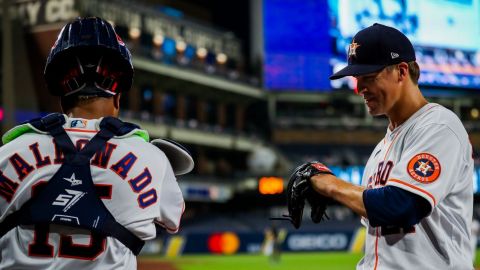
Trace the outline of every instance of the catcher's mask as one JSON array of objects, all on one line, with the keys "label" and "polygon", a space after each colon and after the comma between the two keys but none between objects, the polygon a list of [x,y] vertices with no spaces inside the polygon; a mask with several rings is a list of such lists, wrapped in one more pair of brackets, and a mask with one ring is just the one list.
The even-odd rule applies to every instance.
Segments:
[{"label": "catcher's mask", "polygon": [[110,23],[100,18],[92,17],[88,18],[79,18],[67,24],[61,31],[47,58],[44,75],[48,88],[52,95],[59,96],[70,96],[79,93],[83,95],[112,96],[119,92],[128,91],[132,85],[133,73],[133,67],[131,61],[131,54]]}]

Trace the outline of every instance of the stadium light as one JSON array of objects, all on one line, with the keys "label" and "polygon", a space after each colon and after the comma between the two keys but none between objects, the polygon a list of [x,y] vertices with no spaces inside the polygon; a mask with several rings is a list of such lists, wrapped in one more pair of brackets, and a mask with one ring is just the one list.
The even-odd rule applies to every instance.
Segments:
[{"label": "stadium light", "polygon": [[207,50],[205,48],[201,47],[199,48],[198,48],[196,53],[198,58],[205,58],[207,54]]},{"label": "stadium light", "polygon": [[219,53],[216,57],[216,61],[220,64],[225,64],[227,60],[228,59],[226,54],[222,53]]},{"label": "stadium light", "polygon": [[158,47],[162,45],[164,41],[164,36],[162,34],[158,33],[154,35],[152,41],[154,45]]},{"label": "stadium light", "polygon": [[141,32],[139,28],[137,27],[132,27],[131,29],[130,27],[129,34],[130,38],[134,39],[138,39],[140,36]]},{"label": "stadium light", "polygon": [[479,117],[479,110],[476,108],[472,108],[470,112],[472,119],[478,119]]},{"label": "stadium light", "polygon": [[182,40],[178,40],[176,43],[176,50],[179,52],[184,52],[187,46],[185,42]]}]

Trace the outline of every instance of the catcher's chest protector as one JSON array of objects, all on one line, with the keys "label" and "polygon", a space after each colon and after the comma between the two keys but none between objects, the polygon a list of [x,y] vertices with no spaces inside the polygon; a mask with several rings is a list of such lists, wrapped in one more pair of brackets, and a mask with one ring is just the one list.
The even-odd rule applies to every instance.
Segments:
[{"label": "catcher's chest protector", "polygon": [[116,221],[99,197],[100,191],[95,188],[91,175],[90,160],[95,153],[103,148],[108,140],[114,136],[128,133],[132,129],[132,125],[111,117],[104,118],[100,124],[100,130],[81,150],[76,148],[63,128],[65,118],[59,114],[51,114],[41,119],[30,122],[34,127],[47,132],[54,137],[55,143],[60,149],[64,156],[63,164],[48,183],[43,186],[38,186],[30,200],[22,206],[20,210],[8,216],[0,226],[0,237],[13,228],[19,225],[46,224],[58,224],[88,229],[94,234],[99,234],[103,236],[111,236],[117,239],[130,249],[137,256],[145,242],[139,238]]}]

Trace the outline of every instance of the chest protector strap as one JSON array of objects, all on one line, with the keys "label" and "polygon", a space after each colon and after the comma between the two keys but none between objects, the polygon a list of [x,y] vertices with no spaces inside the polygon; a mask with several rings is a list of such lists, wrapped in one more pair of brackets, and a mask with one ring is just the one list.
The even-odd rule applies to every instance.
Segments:
[{"label": "chest protector strap", "polygon": [[81,149],[76,149],[63,127],[66,118],[59,114],[51,114],[43,118],[30,122],[33,126],[52,135],[56,144],[64,154],[64,161],[62,165],[49,182],[17,211],[8,216],[0,225],[0,237],[18,225],[57,224],[83,228],[100,235],[114,237],[131,250],[133,254],[138,255],[145,242],[139,238],[115,220],[98,195],[91,176],[90,161],[94,154],[103,149],[109,139],[116,135],[122,135],[132,130],[135,126],[112,117],[105,117],[100,124],[100,131]]}]

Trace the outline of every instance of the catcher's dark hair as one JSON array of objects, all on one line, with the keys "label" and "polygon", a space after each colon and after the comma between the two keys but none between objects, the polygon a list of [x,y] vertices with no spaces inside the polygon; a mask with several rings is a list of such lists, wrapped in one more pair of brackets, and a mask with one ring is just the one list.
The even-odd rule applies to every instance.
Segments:
[{"label": "catcher's dark hair", "polygon": [[[64,113],[68,113],[74,108],[79,106],[83,104],[86,104],[92,102],[101,98],[108,98],[106,97],[101,97],[89,95],[77,95],[73,96],[68,96],[62,97],[60,98],[60,102],[62,110]],[[113,98],[113,95],[112,97],[109,98]]]}]

